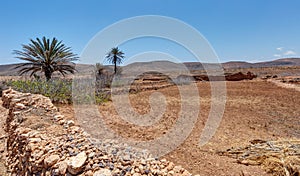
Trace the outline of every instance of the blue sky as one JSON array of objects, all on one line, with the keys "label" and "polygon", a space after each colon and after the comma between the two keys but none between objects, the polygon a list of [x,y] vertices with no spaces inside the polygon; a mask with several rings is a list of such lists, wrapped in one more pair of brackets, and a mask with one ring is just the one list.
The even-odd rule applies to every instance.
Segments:
[{"label": "blue sky", "polygon": [[[300,0],[294,0],[183,0],[117,0],[113,1],[89,0],[84,1],[80,0],[56,0],[46,1],[30,0],[26,1],[8,0],[2,0],[0,7],[0,64],[15,63],[20,61],[14,58],[12,51],[21,49],[21,44],[27,44],[30,38],[46,36],[51,38],[55,37],[63,41],[66,45],[71,47],[75,53],[80,55],[83,50],[92,37],[106,27],[120,20],[136,16],[147,15],[159,15],[166,16],[178,19],[192,26],[196,29],[207,39],[214,49],[222,62],[234,60],[248,61],[252,62],[257,61],[264,61],[284,57],[292,57],[300,55]],[[180,58],[184,61],[193,61],[192,56],[188,54],[173,43],[155,39],[139,40],[130,43],[121,45],[120,47],[128,58],[140,52],[155,51],[162,52],[166,52]]]}]

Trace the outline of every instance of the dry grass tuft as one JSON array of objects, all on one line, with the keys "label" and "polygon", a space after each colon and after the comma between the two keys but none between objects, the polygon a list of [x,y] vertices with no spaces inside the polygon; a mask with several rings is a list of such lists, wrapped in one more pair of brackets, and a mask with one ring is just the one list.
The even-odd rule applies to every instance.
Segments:
[{"label": "dry grass tuft", "polygon": [[251,144],[245,147],[241,147],[234,149],[229,149],[226,151],[219,152],[219,154],[231,157],[237,159],[237,162],[246,165],[260,165],[269,173],[276,176],[300,176],[300,140],[271,141],[255,140],[251,142],[250,140]]},{"label": "dry grass tuft", "polygon": [[300,172],[300,161],[299,156],[287,156],[285,157],[278,158],[276,157],[271,157],[266,159],[263,164],[264,167],[268,173],[274,173],[274,175],[281,176],[299,176]]}]

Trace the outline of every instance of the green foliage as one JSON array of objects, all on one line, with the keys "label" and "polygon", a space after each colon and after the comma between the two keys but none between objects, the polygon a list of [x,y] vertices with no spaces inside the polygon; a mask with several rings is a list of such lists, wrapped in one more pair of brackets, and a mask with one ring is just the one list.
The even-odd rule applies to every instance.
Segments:
[{"label": "green foliage", "polygon": [[[18,91],[23,92],[37,94],[41,94],[45,96],[50,98],[54,103],[69,103],[69,104],[73,103],[72,100],[72,80],[60,79],[53,79],[48,81],[44,80],[13,80],[6,82],[6,85]],[[110,97],[110,93],[104,93],[100,91],[96,91],[95,94],[95,102],[99,104],[108,101]],[[92,96],[85,95],[81,95],[80,100],[85,100],[80,103],[90,102],[92,98]]]},{"label": "green foliage", "polygon": [[14,50],[14,54],[18,56],[15,57],[22,60],[26,63],[19,64],[15,69],[20,69],[19,72],[20,75],[31,72],[30,76],[32,76],[38,72],[43,72],[47,80],[50,80],[54,72],[58,72],[64,76],[68,73],[75,73],[75,67],[73,61],[78,60],[78,57],[72,53],[71,48],[66,46],[60,41],[55,38],[54,37],[51,41],[45,37],[41,38],[43,39],[36,38],[36,40],[29,39],[31,43],[27,45],[22,45],[22,51]]},{"label": "green foliage", "polygon": [[11,87],[15,90],[22,92],[37,94],[41,94],[45,96],[50,98],[53,102],[60,103],[71,103],[72,97],[72,81],[68,80],[62,80],[58,79],[56,80],[51,80],[47,81],[43,80],[15,80],[9,81],[8,80],[7,85]]},{"label": "green foliage", "polygon": [[112,64],[114,65],[114,73],[117,74],[117,65],[121,64],[123,61],[124,57],[125,57],[123,52],[121,50],[120,51],[118,47],[113,47],[115,48],[112,48],[108,54],[106,56],[107,61]]}]

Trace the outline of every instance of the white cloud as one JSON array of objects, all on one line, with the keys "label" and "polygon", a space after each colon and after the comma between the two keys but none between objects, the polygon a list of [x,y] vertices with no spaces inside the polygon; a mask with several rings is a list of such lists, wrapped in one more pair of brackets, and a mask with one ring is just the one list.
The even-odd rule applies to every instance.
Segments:
[{"label": "white cloud", "polygon": [[298,54],[292,49],[288,49],[284,47],[278,47],[276,48],[277,52],[273,54],[273,58],[274,57],[278,58],[283,57],[295,56]]},{"label": "white cloud", "polygon": [[276,50],[281,51],[283,50],[283,47],[280,47],[276,48]]},{"label": "white cloud", "polygon": [[281,57],[281,55],[279,54],[275,54],[272,56],[277,57]]},{"label": "white cloud", "polygon": [[293,50],[289,50],[285,52],[282,54],[286,56],[296,55],[296,52],[292,51]]}]

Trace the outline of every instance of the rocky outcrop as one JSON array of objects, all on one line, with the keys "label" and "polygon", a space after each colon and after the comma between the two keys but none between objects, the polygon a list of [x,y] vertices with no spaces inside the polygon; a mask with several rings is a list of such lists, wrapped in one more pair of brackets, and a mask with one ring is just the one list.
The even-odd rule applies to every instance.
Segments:
[{"label": "rocky outcrop", "polygon": [[241,72],[237,72],[239,73],[226,73],[225,76],[217,76],[199,75],[180,75],[176,78],[179,80],[188,80],[188,82],[193,81],[193,80],[196,81],[236,81],[247,80],[251,80],[257,77],[256,75],[251,72],[248,72],[245,74]]},{"label": "rocky outcrop", "polygon": [[18,92],[11,89],[3,91],[3,106],[9,109],[9,113],[6,122],[6,132],[8,133],[7,148],[7,164],[9,172],[13,175],[42,175],[46,176],[65,175],[99,176],[118,175],[132,175],[136,176],[145,175],[191,175],[187,170],[169,161],[162,159],[152,158],[147,152],[132,148],[124,144],[118,144],[113,141],[100,141],[100,143],[94,143],[92,138],[80,127],[73,120],[66,120],[58,111],[48,98],[44,96]]},{"label": "rocky outcrop", "polygon": [[247,80],[251,80],[257,77],[256,75],[251,72],[247,72],[247,74],[243,74],[242,72],[237,72],[239,73],[229,74],[225,76],[226,81],[236,81]]}]

